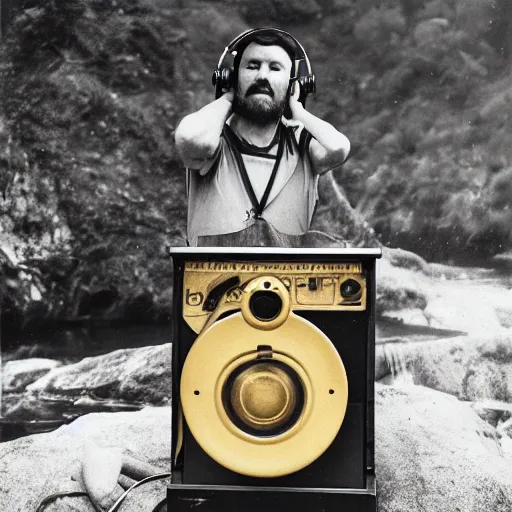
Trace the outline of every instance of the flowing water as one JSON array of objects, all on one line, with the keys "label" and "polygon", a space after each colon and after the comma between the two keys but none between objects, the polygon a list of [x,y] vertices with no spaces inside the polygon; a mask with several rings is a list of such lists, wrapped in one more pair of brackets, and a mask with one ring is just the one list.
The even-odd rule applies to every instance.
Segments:
[{"label": "flowing water", "polygon": [[414,380],[412,372],[409,367],[404,349],[405,345],[404,343],[385,343],[383,346],[383,350],[386,363],[390,369],[390,374],[380,381],[381,383],[388,384],[392,384],[396,386],[409,386],[414,385]]}]

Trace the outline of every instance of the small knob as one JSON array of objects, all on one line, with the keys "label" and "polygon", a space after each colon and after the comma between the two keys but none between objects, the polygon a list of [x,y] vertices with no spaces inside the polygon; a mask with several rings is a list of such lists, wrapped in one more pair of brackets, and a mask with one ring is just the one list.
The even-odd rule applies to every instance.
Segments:
[{"label": "small knob", "polygon": [[357,281],[353,279],[347,279],[341,283],[340,288],[340,293],[343,298],[352,298],[358,295],[361,291],[361,284]]}]

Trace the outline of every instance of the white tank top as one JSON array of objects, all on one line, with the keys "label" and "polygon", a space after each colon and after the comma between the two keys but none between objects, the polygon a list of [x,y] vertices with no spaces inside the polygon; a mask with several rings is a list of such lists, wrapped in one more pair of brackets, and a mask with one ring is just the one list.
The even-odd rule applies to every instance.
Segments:
[{"label": "white tank top", "polygon": [[[280,232],[292,235],[305,234],[308,230],[318,197],[317,189],[318,179],[314,172],[308,150],[310,136],[300,123],[291,123],[284,118],[276,133],[278,144],[272,144],[266,148],[256,148],[238,138],[227,123],[224,128],[218,149],[211,168],[204,176],[197,170],[187,170],[188,212],[187,233],[189,245],[196,246],[198,236],[216,235],[239,232],[254,224],[257,217],[262,218]],[[267,190],[268,181],[274,173],[272,186]]]}]

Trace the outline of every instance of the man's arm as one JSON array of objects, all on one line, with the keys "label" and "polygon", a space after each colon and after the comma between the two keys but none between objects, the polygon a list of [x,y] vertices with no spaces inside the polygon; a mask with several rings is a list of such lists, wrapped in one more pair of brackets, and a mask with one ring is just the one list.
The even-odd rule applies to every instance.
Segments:
[{"label": "man's arm", "polygon": [[216,100],[194,113],[187,115],[179,124],[175,132],[175,141],[177,150],[186,167],[190,169],[203,169],[208,160],[213,158],[220,142],[220,137],[226,120],[231,113],[232,108],[233,92],[228,92]]},{"label": "man's arm", "polygon": [[290,107],[294,119],[301,122],[313,137],[309,145],[311,159],[312,159],[316,173],[321,174],[333,168],[342,164],[346,159],[350,151],[350,142],[346,136],[337,130],[330,124],[318,118],[306,110],[298,100],[300,91],[298,86],[295,82],[294,87],[294,91],[290,98]]}]

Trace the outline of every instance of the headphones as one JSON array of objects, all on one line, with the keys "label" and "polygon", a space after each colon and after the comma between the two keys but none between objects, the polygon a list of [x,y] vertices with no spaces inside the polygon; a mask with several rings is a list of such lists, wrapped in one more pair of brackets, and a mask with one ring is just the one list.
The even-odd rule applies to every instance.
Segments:
[{"label": "headphones", "polygon": [[295,43],[297,52],[294,67],[296,75],[289,80],[294,81],[298,81],[300,85],[300,93],[299,100],[305,107],[305,101],[308,94],[314,94],[316,90],[316,78],[312,71],[308,57],[302,45],[290,34],[280,29],[272,27],[262,27],[264,28],[250,29],[244,32],[231,41],[225,49],[219,60],[217,67],[212,76],[212,83],[215,87],[215,98],[217,99],[224,94],[223,90],[228,90],[232,88],[234,83],[234,68],[224,63],[227,54],[231,53],[234,57],[242,44],[249,36],[262,33],[280,33],[288,37]]}]

